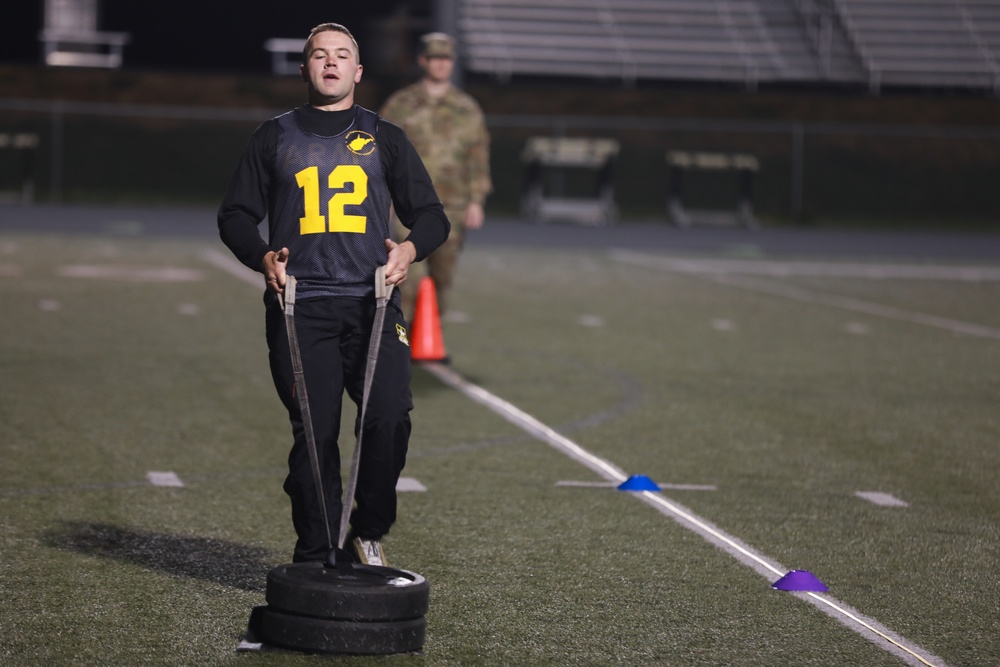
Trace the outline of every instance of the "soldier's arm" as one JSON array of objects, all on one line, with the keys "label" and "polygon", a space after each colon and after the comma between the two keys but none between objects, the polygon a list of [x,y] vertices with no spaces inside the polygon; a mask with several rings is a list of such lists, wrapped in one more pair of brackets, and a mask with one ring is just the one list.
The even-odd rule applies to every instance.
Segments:
[{"label": "soldier's arm", "polygon": [[492,190],[490,167],[490,136],[483,116],[480,111],[474,138],[470,144],[467,156],[467,171],[469,183],[470,202],[482,205]]}]

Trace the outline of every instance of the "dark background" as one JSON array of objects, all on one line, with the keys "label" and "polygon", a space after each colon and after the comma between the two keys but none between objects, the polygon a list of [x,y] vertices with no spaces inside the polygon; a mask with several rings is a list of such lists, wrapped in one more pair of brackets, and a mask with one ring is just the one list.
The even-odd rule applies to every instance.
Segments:
[{"label": "dark background", "polygon": [[[484,73],[463,72],[462,84],[481,103],[490,124],[494,191],[487,203],[489,215],[518,215],[525,178],[521,150],[530,136],[565,134],[615,138],[623,144],[615,169],[615,199],[624,218],[664,221],[668,182],[666,150],[698,150],[752,153],[762,164],[754,186],[754,210],[765,225],[1000,229],[1000,98],[985,91],[929,89],[887,89],[874,96],[867,89],[848,86],[763,86],[754,90],[719,82],[641,81],[629,87],[617,81],[528,76],[503,81]],[[413,55],[418,36],[434,28],[435,2],[260,0],[103,0],[99,30],[129,33],[122,69],[52,68],[40,64],[43,0],[0,0],[0,107],[0,132],[31,132],[40,138],[37,152],[0,151],[0,197],[20,184],[23,174],[33,175],[37,201],[193,205],[217,202],[249,133],[268,113],[302,103],[303,83],[296,76],[274,76],[264,42],[273,37],[302,39],[318,23],[334,21],[348,26],[359,40],[365,73],[357,102],[375,110],[393,90],[417,78]],[[733,175],[690,173],[685,180],[685,204],[692,208],[729,208],[736,197]],[[215,116],[177,119],[75,107],[63,115],[53,111],[55,102],[221,109]],[[632,119],[713,123],[703,129],[646,129],[628,124]],[[560,183],[564,195],[590,195],[592,174],[566,174]],[[719,124],[744,121],[777,124],[777,129],[731,131]],[[793,127],[800,128],[802,171],[793,169]],[[229,118],[225,112],[261,111],[261,118]],[[588,125],[567,129],[564,120],[594,118]],[[797,181],[801,195],[796,209],[792,192]]]},{"label": "dark background", "polygon": [[[361,44],[363,60],[370,45],[366,40],[381,23],[393,16],[420,26],[431,12],[429,2],[402,2],[387,0],[364,0],[357,2],[318,2],[314,0],[173,0],[166,2],[127,0],[104,0],[101,4],[99,30],[130,33],[131,41],[124,48],[124,68],[182,72],[267,72],[270,67],[270,55],[262,46],[271,37],[304,38],[312,27],[323,22],[337,22],[349,27]],[[42,0],[4,0],[0,15],[0,63],[38,64],[42,48],[38,38],[44,22]]]}]

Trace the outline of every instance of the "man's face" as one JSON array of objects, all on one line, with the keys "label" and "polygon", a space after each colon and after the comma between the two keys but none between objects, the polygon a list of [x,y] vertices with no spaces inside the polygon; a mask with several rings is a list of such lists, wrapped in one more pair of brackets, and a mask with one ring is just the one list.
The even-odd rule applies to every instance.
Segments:
[{"label": "man's face", "polygon": [[436,83],[441,83],[450,81],[454,66],[454,59],[446,57],[432,57],[420,56],[420,64],[424,70],[428,79]]},{"label": "man's face", "polygon": [[355,51],[353,42],[348,35],[335,31],[325,31],[315,35],[312,39],[309,54],[305,63],[301,68],[303,79],[309,84],[311,104],[322,106],[332,105],[345,100],[353,101],[354,85],[360,82],[363,68],[358,62],[358,55]]}]

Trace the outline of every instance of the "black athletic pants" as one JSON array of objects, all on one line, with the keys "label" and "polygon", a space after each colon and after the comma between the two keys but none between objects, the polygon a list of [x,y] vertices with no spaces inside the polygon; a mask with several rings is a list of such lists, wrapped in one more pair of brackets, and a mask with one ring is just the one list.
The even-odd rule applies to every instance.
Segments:
[{"label": "black athletic pants", "polygon": [[[294,313],[327,508],[330,534],[335,547],[338,538],[343,494],[338,438],[340,431],[344,390],[358,407],[354,433],[358,432],[370,334],[376,309],[374,299],[363,301],[349,299],[319,298],[296,302]],[[386,534],[396,518],[396,484],[405,462],[410,431],[411,389],[411,352],[406,339],[405,323],[399,308],[391,302],[387,305],[377,366],[367,406],[357,488],[351,518],[352,535],[376,540]],[[297,396],[283,312],[275,299],[268,299],[266,329],[270,366],[276,390],[289,415],[294,441],[289,457],[289,472],[283,488],[291,499],[292,518],[297,537],[293,561],[325,560],[329,550]]]}]

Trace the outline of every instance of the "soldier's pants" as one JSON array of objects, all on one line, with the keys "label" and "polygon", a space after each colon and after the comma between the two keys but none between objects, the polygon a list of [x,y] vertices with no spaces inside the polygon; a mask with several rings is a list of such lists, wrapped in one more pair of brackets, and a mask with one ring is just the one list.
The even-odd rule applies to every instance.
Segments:
[{"label": "soldier's pants", "polygon": [[[412,322],[415,311],[416,299],[420,282],[423,277],[430,276],[435,286],[439,314],[443,316],[447,309],[450,290],[453,284],[460,253],[464,244],[465,231],[463,221],[466,209],[447,207],[445,212],[451,224],[451,231],[446,242],[437,249],[423,261],[411,265],[407,280],[400,289],[402,310],[408,322]],[[408,232],[393,215],[394,235],[397,242],[405,239]]]}]

